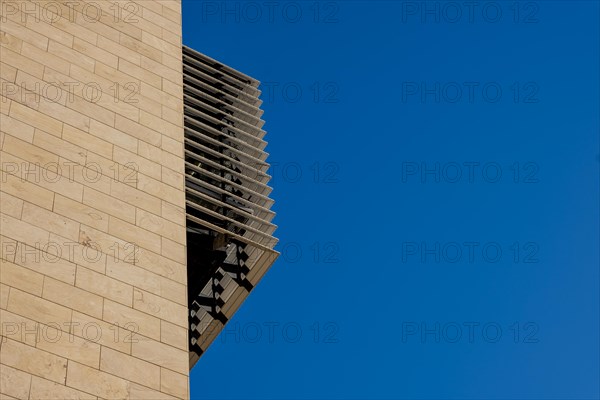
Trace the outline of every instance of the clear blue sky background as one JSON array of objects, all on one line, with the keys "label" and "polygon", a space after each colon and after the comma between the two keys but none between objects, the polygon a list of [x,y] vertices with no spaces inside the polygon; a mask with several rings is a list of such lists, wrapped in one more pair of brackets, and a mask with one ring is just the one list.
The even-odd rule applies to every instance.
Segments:
[{"label": "clear blue sky background", "polygon": [[427,3],[440,14],[422,14],[422,2],[376,1],[320,2],[216,2],[183,0],[184,43],[262,81],[268,148],[271,162],[281,257],[191,373],[191,398],[226,398],[597,399],[599,395],[599,4],[595,1],[563,1],[519,2],[478,2],[472,13],[461,1],[459,10],[445,2]]}]

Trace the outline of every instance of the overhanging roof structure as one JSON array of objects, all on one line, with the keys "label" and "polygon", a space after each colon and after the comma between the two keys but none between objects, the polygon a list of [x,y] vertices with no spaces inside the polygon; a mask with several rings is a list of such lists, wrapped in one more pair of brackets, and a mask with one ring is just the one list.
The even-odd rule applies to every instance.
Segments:
[{"label": "overhanging roof structure", "polygon": [[183,46],[186,198],[188,262],[188,284],[190,369],[193,366],[280,254],[273,249],[278,240],[272,236],[276,226],[271,222],[275,214],[270,208],[273,204],[270,193],[267,157],[263,126],[259,82],[194,50]]}]

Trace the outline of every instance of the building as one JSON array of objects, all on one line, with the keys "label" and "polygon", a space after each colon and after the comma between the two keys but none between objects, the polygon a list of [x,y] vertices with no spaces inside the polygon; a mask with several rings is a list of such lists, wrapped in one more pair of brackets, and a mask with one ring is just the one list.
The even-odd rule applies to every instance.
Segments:
[{"label": "building", "polygon": [[0,165],[1,171],[0,192],[0,397],[11,399],[189,399],[189,371],[276,258],[268,171],[257,81],[182,45],[181,0],[37,2],[1,0],[0,5]]}]

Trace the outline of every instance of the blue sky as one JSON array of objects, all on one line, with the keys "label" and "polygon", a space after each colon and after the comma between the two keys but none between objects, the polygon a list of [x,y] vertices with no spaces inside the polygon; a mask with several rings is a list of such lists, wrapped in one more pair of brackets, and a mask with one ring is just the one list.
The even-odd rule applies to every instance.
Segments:
[{"label": "blue sky", "polygon": [[599,397],[599,158],[599,3],[595,1],[487,2],[427,2],[375,1],[321,2],[235,2],[183,0],[184,43],[262,81],[267,136],[281,256],[191,373],[191,398],[249,398],[590,399]]}]

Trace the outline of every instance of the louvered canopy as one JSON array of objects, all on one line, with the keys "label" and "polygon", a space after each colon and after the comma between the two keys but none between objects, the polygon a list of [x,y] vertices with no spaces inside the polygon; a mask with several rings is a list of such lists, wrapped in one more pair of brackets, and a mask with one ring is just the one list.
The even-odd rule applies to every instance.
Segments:
[{"label": "louvered canopy", "polygon": [[272,236],[276,228],[272,221],[275,214],[270,210],[273,203],[270,193],[267,157],[263,126],[259,82],[254,79],[184,46],[183,51],[184,91],[186,198],[188,261],[188,293],[190,332],[190,369],[207,348],[279,255],[273,249],[278,240]]}]

